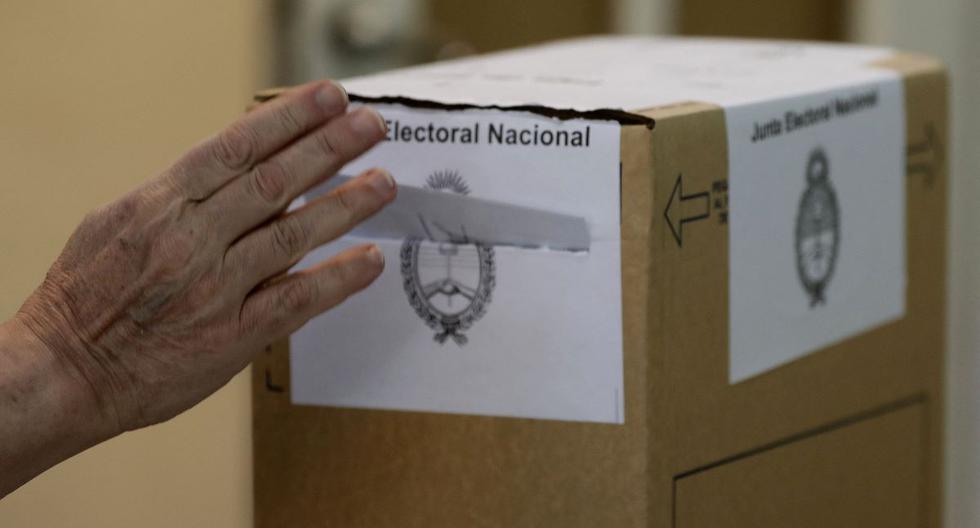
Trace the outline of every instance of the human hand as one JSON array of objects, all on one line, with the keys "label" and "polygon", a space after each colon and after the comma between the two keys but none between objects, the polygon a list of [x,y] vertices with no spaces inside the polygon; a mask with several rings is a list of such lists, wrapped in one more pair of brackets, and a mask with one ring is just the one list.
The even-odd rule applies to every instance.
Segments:
[{"label": "human hand", "polygon": [[376,144],[385,136],[385,121],[372,109],[362,108],[347,113],[348,96],[336,83],[320,82],[298,87],[259,107],[217,135],[201,143],[164,172],[122,198],[89,214],[71,237],[45,279],[11,322],[45,345],[94,406],[109,436],[167,419],[192,406],[222,386],[251,361],[255,353],[371,283],[383,270],[383,257],[375,246],[352,248],[311,269],[279,277],[310,250],[340,236],[391,201],[397,191],[389,173],[375,168],[295,211],[283,213],[289,202]]}]

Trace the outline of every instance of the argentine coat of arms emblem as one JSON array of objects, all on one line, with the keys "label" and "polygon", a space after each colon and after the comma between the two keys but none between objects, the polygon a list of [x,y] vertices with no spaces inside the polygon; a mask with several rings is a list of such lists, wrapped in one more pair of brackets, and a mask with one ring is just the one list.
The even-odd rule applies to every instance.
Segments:
[{"label": "argentine coat of arms emblem", "polygon": [[[447,226],[433,225],[432,228],[441,230],[453,242],[436,242],[419,239],[405,239],[400,252],[400,265],[405,293],[411,306],[426,325],[435,330],[434,340],[441,344],[450,339],[458,345],[464,345],[469,341],[464,332],[483,316],[490,302],[496,279],[494,252],[493,247],[467,239],[464,226]],[[471,189],[456,171],[438,171],[427,177],[426,185],[429,189],[468,195]]]},{"label": "argentine coat of arms emblem", "polygon": [[829,176],[830,168],[826,153],[818,147],[810,153],[805,173],[806,187],[800,199],[796,218],[795,235],[796,267],[801,284],[810,298],[810,307],[825,303],[825,290],[835,270],[840,244],[840,213],[837,198]]}]

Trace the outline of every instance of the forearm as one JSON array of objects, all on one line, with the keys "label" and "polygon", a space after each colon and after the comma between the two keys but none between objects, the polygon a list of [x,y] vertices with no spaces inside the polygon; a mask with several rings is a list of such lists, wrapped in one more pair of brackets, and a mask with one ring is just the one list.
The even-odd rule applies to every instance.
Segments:
[{"label": "forearm", "polygon": [[85,392],[85,387],[66,365],[25,327],[12,320],[0,325],[0,497],[4,496],[50,467],[114,435],[99,412],[92,395]]}]

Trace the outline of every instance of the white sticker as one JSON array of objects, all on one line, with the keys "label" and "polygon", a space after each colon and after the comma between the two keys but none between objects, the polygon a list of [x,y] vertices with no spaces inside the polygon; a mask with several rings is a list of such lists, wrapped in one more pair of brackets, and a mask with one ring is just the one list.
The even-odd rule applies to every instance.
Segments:
[{"label": "white sticker", "polygon": [[[389,139],[342,171],[349,175],[374,166],[388,167],[399,183],[585,217],[591,240],[588,253],[402,241],[370,240],[381,247],[388,265],[374,285],[306,325],[291,337],[291,398],[297,404],[423,411],[616,423],[624,423],[623,399],[619,183],[620,129],[618,123],[578,120],[560,121],[530,114],[484,110],[450,111],[411,109],[389,105],[377,105],[389,123]],[[312,252],[299,267],[324,260],[342,249],[368,240],[349,237]]]},{"label": "white sticker", "polygon": [[880,79],[820,93],[729,107],[725,109],[729,149],[730,383],[736,383],[903,316],[905,309],[906,267],[905,230],[905,122],[903,88],[898,75],[871,69]]}]

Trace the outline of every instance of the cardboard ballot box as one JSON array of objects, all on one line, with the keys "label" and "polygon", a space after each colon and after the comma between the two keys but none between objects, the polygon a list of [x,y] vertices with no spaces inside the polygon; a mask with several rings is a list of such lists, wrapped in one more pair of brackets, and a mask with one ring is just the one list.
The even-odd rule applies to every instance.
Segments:
[{"label": "cardboard ballot box", "polygon": [[[401,183],[401,218],[354,235],[373,239],[387,255],[387,269],[375,285],[259,357],[254,372],[255,512],[256,526],[499,526],[503,527],[938,526],[941,521],[947,114],[945,72],[932,58],[877,48],[774,42],[595,37],[402,70],[345,82],[354,103],[375,105],[389,122],[389,139],[343,173],[384,164]],[[360,240],[342,240],[311,255],[303,265]]]}]

